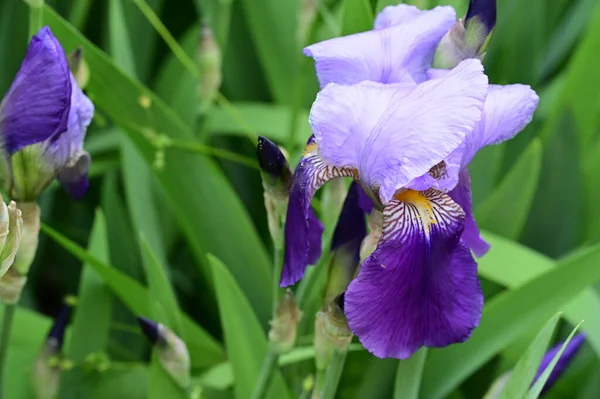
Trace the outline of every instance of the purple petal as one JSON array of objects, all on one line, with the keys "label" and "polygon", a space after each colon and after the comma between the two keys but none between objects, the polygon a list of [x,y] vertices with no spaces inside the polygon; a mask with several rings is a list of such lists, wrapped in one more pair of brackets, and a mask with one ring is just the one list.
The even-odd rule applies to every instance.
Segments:
[{"label": "purple petal", "polygon": [[[576,334],[567,345],[561,356],[549,376],[542,390],[541,395],[547,392],[562,375],[572,361],[583,344],[585,340],[585,334]],[[561,348],[563,344],[562,342],[555,346],[545,354],[540,364],[540,366],[532,383],[533,386],[537,380],[552,361]]]},{"label": "purple petal", "polygon": [[461,144],[480,119],[487,90],[487,78],[483,73],[482,64],[477,60],[465,60],[444,78],[429,81],[418,85],[404,84],[388,85],[366,82],[351,86],[330,84],[319,93],[311,109],[310,123],[319,147],[319,154],[326,163],[339,167],[350,167],[358,169],[361,181],[371,188],[380,187],[379,194],[383,203],[387,203],[398,189],[403,187],[412,180],[424,174],[440,162]]},{"label": "purple petal", "polygon": [[0,133],[5,148],[10,155],[26,146],[41,142],[58,135],[67,130],[69,112],[71,100],[71,83],[67,60],[64,51],[48,27],[44,27],[32,39],[29,45],[27,53],[13,82],[0,105]]},{"label": "purple petal", "polygon": [[539,96],[527,85],[514,84],[505,86],[497,85],[490,85],[484,108],[483,118],[476,126],[472,134],[468,136],[463,148],[459,149],[463,152],[462,167],[467,166],[482,147],[503,142],[512,138],[523,129],[531,120],[539,102]]},{"label": "purple petal", "polygon": [[469,170],[465,168],[460,172],[458,185],[452,190],[448,194],[463,210],[465,214],[465,221],[464,230],[461,237],[462,241],[470,248],[477,257],[483,256],[490,248],[490,244],[485,241],[480,235],[480,231],[474,218],[472,207],[471,182]]},{"label": "purple petal", "polygon": [[304,49],[304,54],[315,59],[315,66],[321,87],[325,87],[328,83],[355,84],[365,80],[384,83],[419,82],[426,80],[426,72],[432,61],[438,42],[457,20],[453,7],[438,7],[433,10],[420,13],[403,24],[385,29],[375,30],[329,40],[314,44]]},{"label": "purple petal", "polygon": [[94,105],[78,86],[73,76],[71,74],[71,85],[72,89],[71,98],[71,107],[68,118],[68,128],[66,132],[62,134],[54,141],[49,144],[45,151],[44,156],[45,161],[56,169],[60,169],[64,167],[68,164],[77,161],[72,157],[77,157],[83,146],[83,142],[87,129],[90,124],[94,114]]},{"label": "purple petal", "polygon": [[384,209],[383,234],[376,251],[363,262],[358,276],[350,285],[345,297],[345,311],[351,330],[357,335],[364,346],[376,356],[406,359],[422,346],[441,347],[465,341],[479,322],[483,304],[483,296],[477,276],[477,266],[467,247],[463,245],[459,238],[463,228],[464,216],[460,208],[447,195],[432,189],[422,193],[409,190],[395,196],[392,202]]},{"label": "purple petal", "polygon": [[[387,6],[378,14],[375,20],[374,29],[383,29],[402,24],[408,23],[422,15],[431,12],[430,10],[421,10],[415,6],[404,4],[400,4],[395,6]],[[456,17],[454,17],[455,22]]]},{"label": "purple petal", "polygon": [[360,203],[360,194],[362,190],[356,182],[352,182],[342,208],[331,242],[331,250],[333,251],[350,243],[355,250],[355,258],[357,262],[359,260],[360,246],[367,233],[366,228],[365,214]]},{"label": "purple petal", "polygon": [[88,173],[91,161],[91,159],[88,153],[83,151],[73,158],[74,162],[59,169],[57,179],[65,191],[75,200],[79,200],[83,198],[89,186]]},{"label": "purple petal", "polygon": [[465,20],[465,27],[469,30],[469,24],[476,20],[478,20],[485,28],[484,36],[487,36],[491,32],[495,25],[496,21],[496,0],[470,0],[469,6]]},{"label": "purple petal", "polygon": [[302,278],[307,265],[316,263],[321,255],[321,236],[324,228],[310,207],[310,203],[316,191],[329,180],[338,177],[355,175],[355,171],[348,169],[337,168],[324,163],[317,153],[317,146],[312,136],[308,143],[303,156],[294,174],[294,179],[290,193],[285,226],[285,247],[284,264],[279,285],[286,287],[294,284]]},{"label": "purple petal", "polygon": [[371,199],[359,185],[358,190],[358,200],[360,208],[362,209],[364,213],[369,214],[373,210],[374,206],[373,202]]}]

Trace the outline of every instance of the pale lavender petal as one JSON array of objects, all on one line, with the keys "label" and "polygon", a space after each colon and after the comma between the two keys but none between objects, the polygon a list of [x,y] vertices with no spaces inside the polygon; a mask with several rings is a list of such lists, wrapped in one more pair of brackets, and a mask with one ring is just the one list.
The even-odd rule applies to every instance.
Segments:
[{"label": "pale lavender petal", "polygon": [[10,155],[26,146],[56,138],[67,129],[71,97],[71,81],[66,56],[62,48],[48,27],[44,27],[32,39],[29,45],[27,53],[13,82],[0,105],[0,134],[3,146]]},{"label": "pale lavender petal", "polygon": [[478,257],[484,256],[490,248],[490,244],[485,241],[481,236],[480,231],[474,218],[472,208],[471,181],[469,171],[465,168],[460,172],[458,185],[452,190],[448,194],[463,210],[465,214],[464,230],[461,237],[463,241],[473,252]]},{"label": "pale lavender petal", "polygon": [[358,169],[361,181],[371,188],[380,187],[379,196],[385,205],[397,191],[412,180],[424,174],[440,162],[461,144],[480,119],[487,90],[487,78],[483,73],[483,68],[479,60],[465,60],[444,78],[428,81],[415,86],[410,84],[388,85],[366,82],[351,86],[330,84],[319,93],[311,109],[310,123],[319,147],[319,154],[327,164],[339,167],[349,167]]},{"label": "pale lavender petal", "polygon": [[292,285],[302,278],[307,265],[316,263],[321,254],[321,237],[324,227],[314,214],[310,206],[312,198],[317,190],[330,179],[345,176],[355,176],[356,172],[352,170],[331,166],[327,164],[319,157],[317,145],[311,136],[302,158],[294,174],[294,179],[290,193],[285,226],[285,247],[284,262],[280,282],[281,287]]},{"label": "pale lavender petal", "polygon": [[345,295],[345,312],[351,329],[358,337],[367,350],[379,357],[391,357],[406,359],[422,346],[441,347],[465,341],[479,323],[483,304],[483,297],[477,274],[477,266],[467,247],[460,240],[464,219],[463,211],[446,194],[433,190],[421,193],[409,190],[395,196],[392,202],[384,210],[383,235],[375,252],[363,262],[358,276],[350,285]]},{"label": "pale lavender petal", "polygon": [[304,49],[304,54],[315,58],[315,66],[321,87],[325,87],[328,83],[355,84],[365,80],[384,83],[421,82],[427,79],[427,69],[431,64],[438,42],[455,22],[456,16],[452,7],[438,7],[433,10],[420,13],[413,19],[403,24],[384,29],[375,30],[328,40],[314,44]]},{"label": "pale lavender petal", "polygon": [[397,25],[408,23],[423,14],[431,12],[430,10],[421,10],[415,6],[404,4],[397,4],[399,5],[385,7],[377,16],[375,20],[374,29],[382,29]]},{"label": "pale lavender petal", "polygon": [[[573,360],[581,347],[585,341],[585,334],[576,334],[567,345],[561,356],[549,376],[542,390],[541,395],[545,394],[562,375]],[[532,385],[534,384],[545,370],[562,347],[563,343],[561,342],[548,351],[544,356],[534,379]]]},{"label": "pale lavender petal", "polygon": [[512,138],[523,129],[531,121],[539,101],[539,96],[527,85],[514,84],[505,86],[497,85],[490,85],[484,108],[483,118],[476,126],[472,134],[468,136],[463,149],[462,167],[467,166],[482,147],[503,142]]}]

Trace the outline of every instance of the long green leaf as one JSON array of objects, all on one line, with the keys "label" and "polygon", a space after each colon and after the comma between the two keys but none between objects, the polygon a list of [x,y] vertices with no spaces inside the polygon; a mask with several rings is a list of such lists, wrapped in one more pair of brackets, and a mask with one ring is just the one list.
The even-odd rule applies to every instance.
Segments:
[{"label": "long green leaf", "polygon": [[[149,291],[134,280],[112,267],[98,260],[75,243],[47,225],[42,225],[42,232],[47,235],[76,257],[90,266],[98,273],[119,299],[125,303],[134,314],[146,317],[153,317],[149,305]],[[187,342],[194,367],[203,367],[215,364],[223,360],[224,356],[222,348],[212,337],[182,312],[181,319],[183,334],[188,337]]]},{"label": "long green leaf", "polygon": [[[264,324],[269,318],[271,301],[269,260],[245,209],[221,171],[212,160],[204,156],[180,150],[166,150],[164,169],[155,172],[166,198],[186,237],[198,262],[205,262],[204,254],[209,251],[226,262]],[[193,134],[164,103],[138,82],[127,76],[104,54],[48,7],[45,7],[45,20],[66,49],[82,46],[91,72],[88,90],[96,105],[117,123],[123,126],[148,164],[153,164],[157,151],[143,134],[164,134],[174,139],[193,140]],[[150,100],[151,107],[147,110],[138,103],[141,95]]]},{"label": "long green leaf", "polygon": [[500,395],[500,399],[518,399],[523,398],[528,391],[535,376],[546,349],[549,343],[555,328],[560,318],[560,313],[557,313],[544,325],[513,369],[509,378]]},{"label": "long green leaf", "polygon": [[371,30],[373,27],[373,13],[370,2],[369,0],[345,0],[343,3],[342,35],[346,35]]},{"label": "long green leaf", "polygon": [[423,369],[427,355],[427,348],[422,348],[410,358],[405,360],[400,360],[398,365],[394,393],[394,399],[419,399],[419,391]]},{"label": "long green leaf", "polygon": [[484,309],[480,325],[475,329],[471,338],[464,344],[456,345],[440,350],[430,350],[424,372],[422,388],[424,397],[431,398],[440,398],[448,394],[454,387],[517,337],[561,308],[577,294],[600,278],[600,270],[597,266],[600,259],[600,246],[595,246],[584,251],[579,252],[561,261],[556,267],[517,289],[502,294],[490,301]]},{"label": "long green leaf", "polygon": [[[257,383],[262,362],[267,352],[267,341],[264,333],[249,303],[226,268],[220,260],[209,254],[208,258],[212,268],[223,329],[228,357],[231,363],[235,380],[234,390],[236,399],[248,398]],[[288,397],[284,383],[279,373],[275,370],[275,377],[266,397],[277,399],[282,399]]]}]

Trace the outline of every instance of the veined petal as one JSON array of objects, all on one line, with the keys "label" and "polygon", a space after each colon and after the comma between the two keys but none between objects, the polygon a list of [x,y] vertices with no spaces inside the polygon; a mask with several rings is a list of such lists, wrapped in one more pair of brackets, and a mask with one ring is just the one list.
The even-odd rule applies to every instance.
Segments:
[{"label": "veined petal", "polygon": [[356,171],[349,168],[339,168],[325,163],[318,154],[318,148],[312,136],[307,145],[303,156],[294,174],[294,179],[290,193],[285,226],[285,247],[284,264],[280,281],[281,286],[287,286],[292,285],[302,278],[307,265],[316,263],[321,254],[321,236],[324,228],[312,211],[310,204],[315,192],[325,183],[334,178],[346,176],[356,177]]},{"label": "veined petal", "polygon": [[62,48],[48,27],[44,27],[32,39],[29,45],[27,53],[13,82],[0,105],[0,134],[2,138],[2,144],[8,153],[12,154],[26,146],[41,142],[57,136],[67,130],[68,120],[71,98],[71,81],[66,56]]},{"label": "veined petal", "polygon": [[484,108],[483,117],[476,126],[472,134],[468,136],[463,148],[458,151],[464,151],[462,157],[462,167],[467,166],[482,147],[503,142],[512,138],[523,129],[531,120],[539,102],[539,98],[533,89],[525,85],[517,84],[513,85],[490,85]]},{"label": "veined petal", "polygon": [[376,356],[406,359],[422,346],[441,347],[465,341],[479,322],[483,304],[483,296],[477,276],[477,266],[468,249],[460,240],[465,216],[460,207],[445,194],[434,190],[423,192],[408,190],[396,195],[384,211],[383,233],[377,249],[362,265],[358,276],[350,285],[345,296],[345,311],[350,327],[365,347]]},{"label": "veined petal", "polygon": [[485,241],[481,236],[480,231],[474,218],[472,207],[471,184],[470,174],[467,167],[460,172],[457,186],[447,194],[462,208],[465,214],[465,219],[464,230],[461,237],[463,241],[473,252],[478,257],[484,256],[490,248],[490,244]]},{"label": "veined petal", "polygon": [[457,20],[453,7],[438,7],[426,12],[413,13],[415,18],[405,18],[405,23],[384,29],[380,29],[332,39],[312,45],[304,49],[304,54],[315,59],[315,66],[321,87],[325,87],[328,83],[355,84],[365,80],[384,83],[419,82],[426,80],[426,72],[433,58],[438,42]]},{"label": "veined petal", "polygon": [[340,168],[349,167],[358,169],[360,179],[371,188],[379,187],[379,195],[383,204],[387,203],[398,189],[403,187],[412,180],[424,174],[440,162],[461,144],[480,119],[487,90],[487,78],[483,73],[483,68],[479,60],[465,60],[445,77],[425,82],[418,85],[404,84],[390,85],[365,82],[350,86],[330,84],[319,93],[311,109],[310,123],[319,147],[319,154],[326,163]]},{"label": "veined petal", "polygon": [[[375,20],[374,29],[382,29],[397,25],[403,24],[407,23],[424,14],[431,12],[431,10],[422,10],[415,6],[404,4],[399,4],[395,6],[386,6],[377,16]],[[455,22],[456,17],[454,19]]]}]

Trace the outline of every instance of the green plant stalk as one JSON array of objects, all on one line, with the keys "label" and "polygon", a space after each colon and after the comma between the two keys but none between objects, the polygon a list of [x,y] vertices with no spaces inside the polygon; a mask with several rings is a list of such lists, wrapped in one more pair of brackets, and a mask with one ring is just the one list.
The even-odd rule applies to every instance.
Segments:
[{"label": "green plant stalk", "polygon": [[258,381],[252,394],[251,399],[262,399],[265,395],[271,382],[274,371],[278,365],[279,354],[275,346],[276,345],[269,345],[269,349],[265,357],[259,376]]},{"label": "green plant stalk", "polygon": [[347,354],[347,351],[335,351],[326,372],[324,384],[321,392],[320,399],[334,399],[339,383],[343,370]]},{"label": "green plant stalk", "polygon": [[4,311],[1,330],[0,335],[0,399],[4,399],[5,397],[4,371],[4,367],[6,360],[7,355],[14,316],[16,309],[16,304],[6,304],[4,307]]}]

